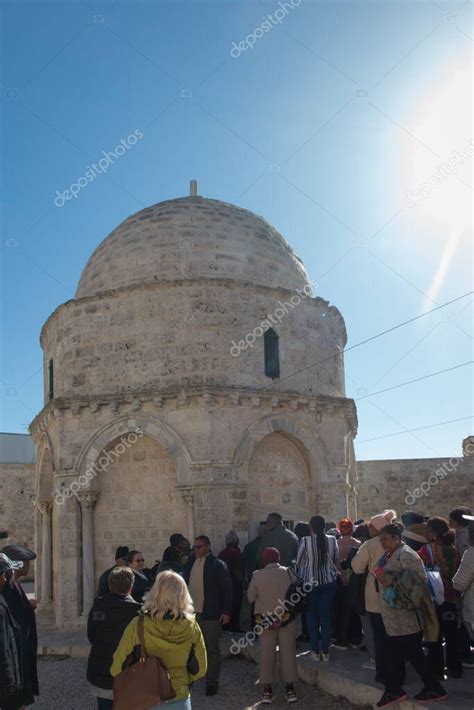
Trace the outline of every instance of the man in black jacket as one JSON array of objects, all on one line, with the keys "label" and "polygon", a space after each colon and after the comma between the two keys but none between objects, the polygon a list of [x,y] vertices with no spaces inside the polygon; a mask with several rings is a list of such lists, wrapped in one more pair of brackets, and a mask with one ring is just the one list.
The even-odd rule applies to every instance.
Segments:
[{"label": "man in black jacket", "polygon": [[28,575],[31,561],[36,559],[36,553],[22,545],[12,544],[2,547],[2,553],[6,554],[11,560],[20,565],[9,582],[3,587],[2,594],[15,620],[20,628],[22,639],[23,695],[25,704],[29,705],[35,703],[35,696],[39,695],[39,688],[37,666],[37,655],[38,641],[36,619],[35,615],[36,601],[29,599],[21,584],[21,578]]},{"label": "man in black jacket", "polygon": [[129,622],[139,613],[141,605],[133,600],[131,593],[134,580],[134,575],[132,569],[125,567],[119,567],[112,570],[109,576],[108,585],[111,591],[102,597],[97,597],[89,614],[87,629],[88,640],[92,644],[87,667],[87,678],[93,687],[93,691],[98,701],[98,710],[107,710],[112,708],[113,690],[113,680],[110,671],[114,653],[125,629]]},{"label": "man in black jacket", "polygon": [[206,695],[215,695],[218,691],[221,661],[219,645],[221,626],[230,622],[232,606],[232,582],[226,563],[212,555],[210,541],[207,536],[203,535],[195,539],[194,547],[195,557],[190,558],[185,568],[184,574],[194,606],[197,620],[202,631],[207,651],[208,667],[206,678],[207,686]]},{"label": "man in black jacket", "polygon": [[115,559],[115,565],[107,570],[101,575],[99,579],[97,592],[97,596],[104,596],[109,593],[108,583],[108,579],[111,571],[116,567],[122,567],[126,566],[126,558],[129,552],[129,548],[126,546],[120,546],[116,548]]},{"label": "man in black jacket", "polygon": [[[22,690],[21,641],[21,631],[14,619],[2,594],[0,594],[0,710],[18,710],[24,707],[24,699]],[[0,593],[4,588],[9,582],[14,570],[20,568],[23,564],[13,562],[4,554],[0,552]]]}]

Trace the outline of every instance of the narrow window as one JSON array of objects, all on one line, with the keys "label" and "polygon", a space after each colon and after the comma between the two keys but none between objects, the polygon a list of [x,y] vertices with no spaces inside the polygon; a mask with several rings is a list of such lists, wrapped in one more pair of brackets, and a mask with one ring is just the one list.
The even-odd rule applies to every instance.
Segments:
[{"label": "narrow window", "polygon": [[49,400],[52,400],[54,397],[54,368],[53,361],[54,360],[50,359],[48,367],[48,388]]},{"label": "narrow window", "polygon": [[271,328],[264,333],[264,349],[265,371],[266,376],[275,379],[280,377],[279,350],[279,339],[277,333]]}]

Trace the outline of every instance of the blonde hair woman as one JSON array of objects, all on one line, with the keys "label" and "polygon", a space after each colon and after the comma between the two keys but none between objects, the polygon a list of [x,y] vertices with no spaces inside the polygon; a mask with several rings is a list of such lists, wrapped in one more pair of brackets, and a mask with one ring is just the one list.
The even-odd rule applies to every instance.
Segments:
[{"label": "blonde hair woman", "polygon": [[[145,649],[148,655],[159,657],[166,667],[170,675],[172,685],[176,693],[176,699],[162,704],[156,708],[166,705],[175,710],[191,710],[190,684],[206,675],[207,665],[206,651],[201,631],[195,619],[192,601],[185,583],[181,576],[172,571],[163,571],[157,575],[154,585],[145,597],[143,609]],[[124,661],[139,642],[137,626],[139,618],[135,618],[128,625],[115,652],[110,672],[114,677],[121,672]],[[190,654],[193,649],[199,668],[195,674],[191,674],[187,667]]]}]

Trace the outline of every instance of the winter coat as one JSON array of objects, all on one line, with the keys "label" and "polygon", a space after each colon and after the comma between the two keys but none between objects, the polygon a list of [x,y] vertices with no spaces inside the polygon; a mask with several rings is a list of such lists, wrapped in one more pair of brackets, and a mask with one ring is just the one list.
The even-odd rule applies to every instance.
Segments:
[{"label": "winter coat", "polygon": [[20,628],[14,619],[3,596],[0,593],[0,676],[1,680],[0,687],[0,707],[4,710],[15,710],[25,704],[22,692],[22,677],[21,652],[22,644]]},{"label": "winter coat", "polygon": [[[172,619],[155,620],[148,616],[144,617],[144,634],[145,648],[147,655],[159,657],[168,670],[172,685],[176,693],[176,700],[183,700],[189,697],[189,685],[205,675],[207,670],[207,659],[206,650],[201,630],[197,622],[184,618],[176,620]],[[123,664],[127,657],[140,642],[138,634],[138,619],[134,618],[126,628],[118,647],[114,654],[113,661],[110,671],[114,677],[122,671]],[[196,675],[190,675],[187,670],[187,664],[192,646],[200,669]]]},{"label": "winter coat", "polygon": [[454,589],[462,593],[462,609],[463,621],[470,623],[474,628],[474,547],[469,547],[464,553],[459,567],[452,581]]},{"label": "winter coat", "polygon": [[[224,612],[231,615],[232,609],[232,581],[225,562],[210,554],[206,558],[204,565],[203,575],[204,591],[204,604],[202,612],[200,616],[204,620],[218,620]],[[194,557],[189,559],[184,571],[184,579],[189,586],[191,571],[196,559]]]},{"label": "winter coat", "polygon": [[264,549],[268,547],[275,547],[280,553],[280,564],[286,567],[295,565],[298,548],[298,537],[281,523],[272,529],[266,529],[263,533],[258,553],[258,568],[263,567],[262,554]]},{"label": "winter coat", "polygon": [[383,555],[384,551],[378,537],[373,537],[362,544],[356,555],[352,560],[351,564],[353,571],[357,574],[362,574],[368,569],[369,573],[367,577],[365,592],[365,604],[367,612],[376,613],[380,613],[380,603],[378,593],[375,586],[375,578],[371,572],[376,567],[378,562]]},{"label": "winter coat", "polygon": [[108,584],[108,578],[110,574],[116,567],[114,566],[102,573],[98,580],[97,597],[102,597],[108,594],[110,591]]},{"label": "winter coat", "polygon": [[125,629],[129,623],[140,611],[141,605],[133,600],[132,597],[108,592],[105,596],[96,598],[88,616],[87,633],[89,641],[92,644],[87,665],[87,680],[93,685],[100,688],[111,690],[113,686],[113,679],[109,672],[114,653]]},{"label": "winter coat", "polygon": [[248,599],[250,603],[255,603],[255,613],[265,615],[274,613],[276,608],[283,605],[289,587],[296,579],[295,574],[291,578],[288,568],[281,566],[277,563],[270,563],[260,570],[256,570],[253,574],[247,593]]},{"label": "winter coat", "polygon": [[[387,635],[392,636],[401,636],[414,634],[423,630],[422,620],[415,611],[402,608],[392,608],[385,598],[386,587],[378,580],[380,608],[384,625]],[[427,578],[423,563],[419,555],[407,545],[402,544],[387,560],[383,568],[389,582],[393,575],[401,576],[405,569],[413,572],[428,589]],[[436,640],[439,628],[435,628],[435,633],[430,632],[430,641]]]},{"label": "winter coat", "polygon": [[22,637],[23,694],[26,706],[34,703],[34,696],[39,695],[39,690],[37,666],[37,653],[38,643],[36,619],[35,612],[31,605],[29,600],[20,583],[17,581],[5,585],[2,593],[13,616],[20,628]]},{"label": "winter coat", "polygon": [[144,571],[138,572],[140,571],[133,570],[134,574],[134,582],[131,594],[135,601],[141,604],[143,601],[144,595],[151,589],[152,583]]}]

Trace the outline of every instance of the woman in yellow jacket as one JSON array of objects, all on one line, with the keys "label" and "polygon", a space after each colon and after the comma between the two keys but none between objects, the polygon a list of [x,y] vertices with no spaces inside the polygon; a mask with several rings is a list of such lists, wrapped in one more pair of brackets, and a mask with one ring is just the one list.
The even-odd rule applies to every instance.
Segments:
[{"label": "woman in yellow jacket", "polygon": [[[206,675],[207,665],[206,649],[201,631],[195,619],[192,601],[185,583],[181,576],[169,570],[159,573],[153,586],[146,596],[143,608],[145,649],[148,655],[159,657],[166,667],[170,675],[171,682],[176,693],[176,699],[159,705],[155,708],[169,707],[175,710],[191,710],[190,684]],[[124,661],[138,643],[138,616],[129,623],[115,652],[110,672],[114,677],[121,672]],[[186,670],[191,651],[193,649],[199,669],[195,674],[191,674]]]}]

